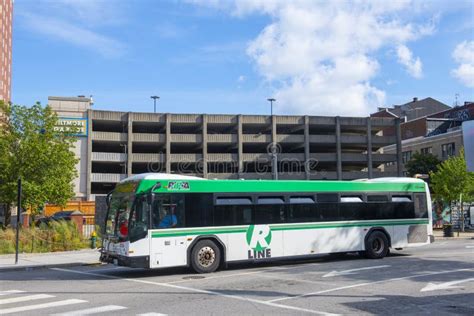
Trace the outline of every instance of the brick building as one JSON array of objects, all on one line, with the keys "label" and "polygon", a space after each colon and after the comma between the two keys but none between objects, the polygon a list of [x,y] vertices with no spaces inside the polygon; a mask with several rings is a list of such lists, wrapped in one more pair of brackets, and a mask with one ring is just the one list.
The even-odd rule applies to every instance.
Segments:
[{"label": "brick building", "polygon": [[[474,120],[474,102],[465,102],[463,106],[454,107],[443,111],[409,121],[401,124],[402,138],[402,172],[406,172],[404,164],[409,161],[415,152],[428,153],[436,155],[440,160],[444,160],[454,155],[458,155],[461,148],[465,147],[466,141],[463,134],[463,123]],[[384,170],[391,172],[398,170],[396,163],[387,163]],[[394,145],[390,145],[383,149],[385,153],[394,153],[399,149]],[[466,155],[466,159],[471,159],[472,155]],[[473,165],[474,162],[468,161],[468,165]],[[473,150],[466,147],[466,150]]]},{"label": "brick building", "polygon": [[7,102],[11,101],[11,74],[12,52],[12,26],[13,0],[0,0],[0,39],[1,43],[0,52],[0,100],[3,100]]}]

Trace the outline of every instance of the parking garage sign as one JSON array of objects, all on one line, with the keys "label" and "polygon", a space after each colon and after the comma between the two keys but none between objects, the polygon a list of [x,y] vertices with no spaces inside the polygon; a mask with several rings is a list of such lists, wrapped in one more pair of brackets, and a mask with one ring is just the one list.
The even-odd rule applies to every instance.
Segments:
[{"label": "parking garage sign", "polygon": [[67,134],[72,136],[87,137],[88,133],[87,126],[87,119],[83,118],[73,118],[59,117],[57,123],[53,129],[58,132]]}]

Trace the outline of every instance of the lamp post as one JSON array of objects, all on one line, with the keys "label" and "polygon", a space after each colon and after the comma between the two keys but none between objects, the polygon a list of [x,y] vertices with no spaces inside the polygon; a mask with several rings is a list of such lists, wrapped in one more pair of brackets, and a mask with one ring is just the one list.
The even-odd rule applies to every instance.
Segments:
[{"label": "lamp post", "polygon": [[277,101],[276,100],[275,98],[269,98],[267,99],[270,103],[271,107],[271,115],[273,115],[273,102]]},{"label": "lamp post", "polygon": [[150,98],[154,100],[154,113],[156,113],[156,103],[157,99],[161,98],[160,97],[155,95],[150,97]]}]

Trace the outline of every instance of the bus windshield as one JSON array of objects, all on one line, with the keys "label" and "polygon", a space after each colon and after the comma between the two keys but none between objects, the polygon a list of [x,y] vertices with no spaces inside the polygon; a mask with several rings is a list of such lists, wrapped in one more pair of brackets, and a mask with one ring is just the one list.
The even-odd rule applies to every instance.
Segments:
[{"label": "bus windshield", "polygon": [[108,212],[106,222],[106,234],[110,236],[126,237],[128,234],[128,222],[134,195],[130,194],[112,193],[112,195]]}]

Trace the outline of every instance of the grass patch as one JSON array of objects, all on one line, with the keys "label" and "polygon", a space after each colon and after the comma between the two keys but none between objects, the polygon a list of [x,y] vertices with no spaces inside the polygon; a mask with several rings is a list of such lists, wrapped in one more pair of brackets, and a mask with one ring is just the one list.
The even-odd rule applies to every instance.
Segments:
[{"label": "grass patch", "polygon": [[[36,253],[62,251],[76,250],[90,247],[90,241],[83,238],[79,232],[75,223],[70,221],[53,221],[47,224],[42,224],[38,227],[20,228],[19,249],[20,253]],[[10,254],[15,253],[15,230],[11,228],[0,230],[0,254]]]}]

